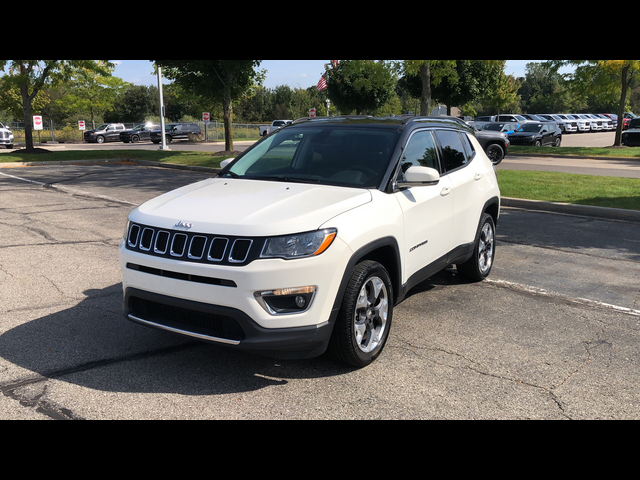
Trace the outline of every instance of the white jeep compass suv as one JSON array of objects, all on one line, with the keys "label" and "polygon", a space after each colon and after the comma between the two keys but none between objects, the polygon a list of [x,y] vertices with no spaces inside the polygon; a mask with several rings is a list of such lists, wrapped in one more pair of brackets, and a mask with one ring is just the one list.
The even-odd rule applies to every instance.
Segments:
[{"label": "white jeep compass suv", "polygon": [[337,360],[362,368],[380,355],[390,333],[394,305],[401,301],[410,289],[452,263],[467,278],[480,282],[490,273],[495,253],[495,231],[500,209],[500,197],[495,170],[469,127],[454,119],[439,117],[392,116],[383,118],[363,117],[332,117],[300,119],[260,140],[223,168],[217,176],[153,198],[132,211],[120,247],[125,317],[141,324],[256,353],[282,358],[310,358],[326,352]]}]

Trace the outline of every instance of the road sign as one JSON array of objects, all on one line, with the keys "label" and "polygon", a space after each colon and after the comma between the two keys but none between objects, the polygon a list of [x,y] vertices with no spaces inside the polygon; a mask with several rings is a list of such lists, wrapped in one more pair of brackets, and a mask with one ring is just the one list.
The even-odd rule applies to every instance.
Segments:
[{"label": "road sign", "polygon": [[311,108],[309,111],[309,116],[313,118],[314,117],[316,117],[316,110],[315,108]]},{"label": "road sign", "polygon": [[203,112],[202,117],[204,122],[209,122],[210,118],[210,113],[208,112]]},{"label": "road sign", "polygon": [[42,116],[33,116],[34,128],[36,130],[41,130],[43,129],[43,125]]},{"label": "road sign", "polygon": [[81,121],[78,121],[79,129],[80,130],[85,130],[85,122],[83,120],[79,120]]}]

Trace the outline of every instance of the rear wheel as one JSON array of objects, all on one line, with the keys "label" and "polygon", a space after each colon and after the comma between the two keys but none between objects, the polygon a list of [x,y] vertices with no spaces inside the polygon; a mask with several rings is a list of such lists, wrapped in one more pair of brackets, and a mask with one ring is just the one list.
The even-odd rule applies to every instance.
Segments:
[{"label": "rear wheel", "polygon": [[327,352],[335,360],[357,367],[363,367],[370,364],[380,355],[387,341],[391,324],[393,309],[393,292],[390,277],[383,265],[373,261],[364,261],[355,266],[349,281],[342,303]]},{"label": "rear wheel", "polygon": [[480,281],[486,278],[489,274],[492,267],[495,254],[495,225],[492,217],[488,214],[483,214],[479,229],[476,235],[473,254],[471,258],[464,263],[457,265],[457,269],[460,274],[469,279],[475,281]]},{"label": "rear wheel", "polygon": [[498,165],[502,161],[504,157],[504,150],[501,146],[496,144],[488,145],[486,152],[488,157],[494,165]]}]

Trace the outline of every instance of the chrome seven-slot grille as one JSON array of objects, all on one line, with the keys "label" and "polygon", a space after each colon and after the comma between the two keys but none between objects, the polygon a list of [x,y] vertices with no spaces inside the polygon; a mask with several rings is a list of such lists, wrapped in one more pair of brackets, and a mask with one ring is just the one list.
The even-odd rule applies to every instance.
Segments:
[{"label": "chrome seven-slot grille", "polygon": [[258,238],[245,238],[162,229],[139,224],[131,223],[127,234],[126,245],[127,249],[155,256],[199,263],[240,266],[245,265],[257,258],[264,244],[264,239]]}]

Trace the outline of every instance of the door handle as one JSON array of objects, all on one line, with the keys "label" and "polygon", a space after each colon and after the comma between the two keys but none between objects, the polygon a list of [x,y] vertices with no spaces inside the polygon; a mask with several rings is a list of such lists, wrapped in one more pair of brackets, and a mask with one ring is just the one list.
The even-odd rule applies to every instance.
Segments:
[{"label": "door handle", "polygon": [[481,173],[476,173],[474,177],[475,182],[476,181],[480,180],[483,176],[483,174]]},{"label": "door handle", "polygon": [[447,196],[450,192],[451,194],[452,189],[451,187],[445,187],[441,190],[440,195],[443,196]]}]

